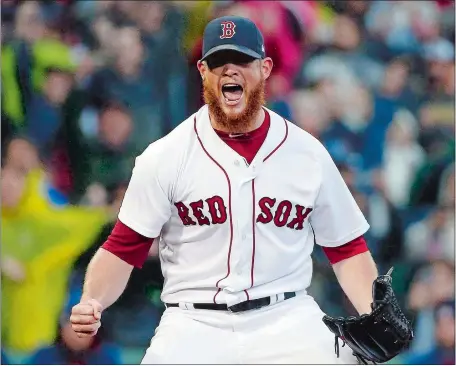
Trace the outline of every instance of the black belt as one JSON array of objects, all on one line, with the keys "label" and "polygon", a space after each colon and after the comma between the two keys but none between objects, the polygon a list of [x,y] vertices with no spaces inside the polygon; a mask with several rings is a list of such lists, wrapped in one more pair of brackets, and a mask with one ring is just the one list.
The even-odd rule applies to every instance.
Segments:
[{"label": "black belt", "polygon": [[[234,312],[234,313],[239,312],[247,311],[257,309],[270,305],[271,301],[271,297],[258,298],[260,299],[249,300],[239,303],[229,307],[225,304],[203,303],[196,303],[192,304],[194,309],[211,310],[218,310]],[[284,292],[284,300],[292,298],[296,296],[296,292]],[[175,303],[165,303],[166,307],[179,307],[179,304]]]}]

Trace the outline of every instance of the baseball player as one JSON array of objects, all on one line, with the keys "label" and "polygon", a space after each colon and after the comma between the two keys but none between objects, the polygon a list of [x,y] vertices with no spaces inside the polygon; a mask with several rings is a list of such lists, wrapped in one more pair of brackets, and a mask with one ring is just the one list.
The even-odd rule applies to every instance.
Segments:
[{"label": "baseball player", "polygon": [[[111,234],[90,262],[80,303],[74,307],[71,317],[74,331],[81,337],[93,337],[100,325],[101,313],[119,298],[126,285],[133,267],[141,267],[154,240],[158,241],[162,270],[165,280],[161,298],[167,307],[142,362],[146,364],[242,364],[246,363],[313,364],[354,363],[361,353],[345,331],[346,320],[327,318],[307,291],[312,277],[311,254],[315,243],[323,247],[333,267],[339,283],[361,316],[355,319],[363,324],[378,314],[377,307],[386,303],[387,285],[371,289],[380,276],[363,237],[369,226],[327,151],[314,137],[265,107],[265,84],[273,68],[273,60],[266,56],[262,34],[252,21],[239,17],[223,17],[211,21],[206,27],[203,40],[203,55],[197,66],[203,80],[205,105],[168,135],[152,144],[137,158],[131,179],[120,210],[117,223]],[[334,334],[350,345],[334,352]]]}]

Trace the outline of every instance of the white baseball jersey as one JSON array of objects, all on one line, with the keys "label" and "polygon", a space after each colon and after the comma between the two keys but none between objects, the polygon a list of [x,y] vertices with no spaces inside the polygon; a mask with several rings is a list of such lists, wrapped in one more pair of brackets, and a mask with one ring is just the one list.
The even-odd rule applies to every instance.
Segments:
[{"label": "white baseball jersey", "polygon": [[136,159],[135,168],[119,214],[119,220],[142,235],[152,238],[160,238],[159,253],[165,281],[161,300],[168,303],[226,303],[230,306],[246,300],[306,289],[310,284],[312,273],[311,255],[315,241],[320,245],[330,247],[340,246],[364,234],[369,226],[328,153],[319,141],[306,132],[270,110],[270,128],[263,144],[250,165],[220,138],[211,126],[207,106],[203,106],[198,112],[190,117],[165,137],[153,143]]}]

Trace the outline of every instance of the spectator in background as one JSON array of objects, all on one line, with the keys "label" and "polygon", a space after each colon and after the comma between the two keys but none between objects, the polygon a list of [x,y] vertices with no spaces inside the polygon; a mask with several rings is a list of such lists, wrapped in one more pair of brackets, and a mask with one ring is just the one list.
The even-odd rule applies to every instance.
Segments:
[{"label": "spectator in background", "polygon": [[404,358],[403,363],[413,365],[455,365],[455,299],[444,301],[436,305],[434,312],[435,329],[434,334],[436,344],[429,352],[418,352],[409,356]]},{"label": "spectator in background", "polygon": [[99,71],[93,76],[90,89],[90,93],[97,107],[110,100],[116,100],[126,105],[131,111],[133,119],[133,130],[129,140],[134,148],[136,156],[150,144],[161,137],[169,131],[169,115],[167,110],[169,98],[167,86],[167,72],[161,68],[162,64],[158,62],[163,54],[150,54],[142,41],[140,32],[136,27],[126,26],[116,30],[116,46],[114,50],[115,59],[113,64]]},{"label": "spectator in background", "polygon": [[15,20],[15,38],[22,40],[30,44],[45,37],[46,33],[46,27],[44,21],[44,14],[40,4],[38,1],[28,1],[20,5],[16,13]]},{"label": "spectator in background", "polygon": [[[452,299],[444,300],[438,303],[433,310],[431,316],[434,323],[432,336],[434,345],[428,348],[428,350],[420,349],[413,351],[403,357],[402,363],[406,365],[455,365],[455,359],[454,351],[455,345],[455,303],[454,298]],[[427,331],[429,329],[420,329],[423,331]]]},{"label": "spectator in background", "polygon": [[[87,38],[86,44],[89,45],[92,57],[97,60],[100,67],[104,65],[114,57],[114,53],[116,38],[116,27],[112,20],[105,14],[101,13],[96,15],[95,14],[88,19],[78,19],[81,23],[80,27],[85,31],[79,31],[83,38]],[[93,6],[99,6],[104,2],[92,2]],[[79,2],[80,5],[85,4],[91,4],[88,2]]]},{"label": "spectator in background", "polygon": [[413,79],[411,73],[413,59],[404,56],[392,59],[386,66],[384,71],[383,80],[378,90],[373,90],[381,97],[394,101],[399,108],[403,108],[415,111],[420,105],[422,96],[418,92],[417,84]]},{"label": "spectator in background", "polygon": [[[43,4],[37,1],[26,1],[20,5],[17,12],[15,28],[15,40],[21,42],[20,47],[30,47],[30,49],[22,50],[24,58],[19,61],[25,64],[20,65],[21,69],[25,68],[27,64],[34,68],[30,71],[30,76],[34,90],[41,90],[44,81],[46,77],[46,70],[50,67],[54,67],[67,70],[74,70],[75,66],[73,62],[70,47],[63,43],[61,38],[62,34],[58,30],[58,22],[59,12],[53,12]],[[30,53],[25,56],[25,52]]]},{"label": "spectator in background", "polygon": [[418,104],[418,96],[413,92],[409,76],[409,65],[405,58],[398,58],[392,60],[385,70],[381,84],[377,88],[373,90],[372,115],[369,123],[363,133],[363,144],[362,153],[364,157],[364,169],[368,170],[377,168],[384,163],[384,152],[388,129],[398,110],[408,106],[412,108],[416,108]]},{"label": "spectator in background", "polygon": [[399,211],[389,200],[386,196],[385,187],[385,180],[383,170],[379,169],[373,172],[370,184],[355,182],[358,184],[352,190],[356,201],[369,222],[371,227],[367,234],[367,240],[372,251],[379,262],[379,272],[385,272],[399,260],[403,253],[403,233],[402,220]]},{"label": "spectator in background", "polygon": [[365,157],[360,154],[362,143],[362,132],[370,119],[372,111],[372,103],[371,96],[367,89],[357,84],[344,87],[336,84],[332,95],[323,92],[323,96],[329,96],[329,100],[333,102],[333,112],[332,121],[327,129],[322,134],[321,139],[325,146],[336,161],[346,161],[356,169],[361,169]]},{"label": "spectator in background", "polygon": [[292,120],[299,126],[315,137],[320,138],[322,134],[330,125],[330,115],[328,109],[324,107],[326,102],[321,95],[310,90],[300,89],[292,92],[289,99],[292,112]]},{"label": "spectator in background", "polygon": [[150,55],[154,55],[157,65],[158,72],[166,76],[163,81],[164,85],[163,90],[165,101],[165,133],[168,132],[187,117],[187,110],[186,106],[187,90],[181,86],[187,82],[188,72],[185,52],[183,49],[183,33],[184,25],[182,12],[179,9],[168,2],[158,1],[150,1],[148,2],[140,2],[141,6],[138,9],[138,18],[136,23],[141,33],[148,51]]},{"label": "spectator in background", "polygon": [[17,171],[25,174],[37,169],[41,168],[41,160],[40,162],[38,151],[35,145],[29,140],[25,138],[21,137],[15,137],[8,142],[6,146],[5,152],[3,158],[3,168],[11,168]]},{"label": "spectator in background", "polygon": [[398,208],[402,208],[408,204],[412,183],[417,171],[425,161],[426,156],[424,151],[417,141],[418,131],[418,123],[410,112],[406,110],[399,110],[395,115],[393,120],[388,129],[384,149],[383,166],[384,171],[386,195],[390,202]]},{"label": "spectator in background", "polygon": [[441,38],[433,42],[424,45],[423,52],[423,57],[426,62],[427,80],[427,93],[426,98],[436,102],[447,101],[454,101],[454,54],[454,45],[449,41]]},{"label": "spectator in background", "polygon": [[[49,157],[49,150],[61,122],[58,114],[60,99],[65,99],[68,93],[66,85],[72,85],[68,81],[60,82],[66,77],[62,75],[74,72],[74,65],[71,57],[70,48],[61,41],[60,34],[56,32],[55,17],[58,13],[49,13],[44,5],[35,1],[23,2],[18,6],[16,11],[14,36],[4,44],[2,44],[2,114],[10,134],[20,133],[37,142],[40,151]],[[60,70],[61,75],[57,75],[56,70]],[[48,75],[53,75],[47,80]],[[50,69],[55,71],[49,73]]]},{"label": "spectator in background", "polygon": [[[81,150],[75,155],[79,161],[84,161],[80,168],[74,171],[76,180],[85,182],[84,190],[86,195],[82,202],[93,204],[97,201],[97,205],[106,205],[106,191],[120,183],[128,180],[134,165],[135,151],[130,138],[134,127],[130,110],[120,103],[111,100],[94,116],[83,115],[80,121],[80,126],[82,134]],[[98,198],[93,197],[95,185],[99,187]],[[104,197],[100,202],[100,194]]]},{"label": "spectator in background", "polygon": [[366,14],[365,21],[366,27],[370,34],[374,36],[379,42],[384,43],[387,47],[388,52],[385,58],[385,61],[397,56],[405,54],[411,54],[415,55],[419,54],[421,42],[429,41],[439,36],[439,11],[437,5],[434,1],[373,1]]},{"label": "spectator in background", "polygon": [[371,1],[361,0],[349,0],[342,2],[335,2],[330,5],[337,13],[341,13],[346,15],[355,20],[357,24],[362,28],[364,24],[364,18],[370,6]]},{"label": "spectator in background", "polygon": [[442,114],[433,107],[431,103],[425,103],[419,111],[420,133],[418,139],[420,144],[426,152],[427,156],[427,160],[418,171],[414,180],[410,200],[410,205],[434,205],[438,203],[438,196],[439,186],[443,173],[450,165],[454,163],[455,155],[454,125],[445,127],[438,123],[442,120]]},{"label": "spectator in background", "polygon": [[331,36],[329,46],[324,48],[305,62],[302,66],[300,77],[300,83],[314,83],[324,78],[329,78],[344,86],[351,85],[362,82],[364,86],[372,88],[378,88],[382,80],[383,68],[379,62],[369,57],[363,52],[362,45],[361,30],[354,20],[348,16],[344,15],[337,15],[332,25]]},{"label": "spectator in background", "polygon": [[370,100],[363,89],[357,87],[353,89],[353,98],[343,98],[343,88],[335,82],[329,79],[323,79],[312,88],[306,91],[298,89],[291,94],[289,99],[292,112],[292,120],[321,141],[329,151],[335,161],[340,162],[348,161],[352,164],[358,165],[361,158],[359,154],[360,138],[357,129],[365,123],[370,113]]},{"label": "spectator in background", "polygon": [[25,130],[26,134],[34,143],[43,158],[48,160],[51,156],[57,134],[61,126],[62,120],[62,108],[73,86],[74,79],[73,74],[67,71],[56,68],[47,68],[46,75],[41,93],[35,93],[32,97],[26,109],[26,125]]},{"label": "spectator in background", "polygon": [[411,348],[411,352],[416,353],[423,353],[431,350],[435,345],[434,333],[435,325],[433,314],[435,307],[440,303],[449,299],[454,299],[455,295],[455,271],[454,264],[448,260],[436,260],[419,266],[414,275],[413,280],[410,286],[407,302],[408,309],[415,314],[415,332],[416,336]]},{"label": "spectator in background", "polygon": [[[2,172],[2,212],[1,251],[3,276],[2,277],[2,340],[4,345],[26,352],[34,349],[39,345],[50,341],[54,338],[55,324],[62,299],[65,295],[67,275],[71,266],[71,260],[84,250],[94,235],[106,221],[106,213],[101,209],[70,207],[55,193],[49,179],[38,157],[37,149],[27,140],[16,138],[10,142],[6,150]],[[31,308],[29,300],[35,302]]]},{"label": "spectator in background", "polygon": [[438,259],[454,260],[455,249],[454,206],[439,206],[429,214],[429,216],[423,220],[413,224],[409,227],[405,233],[405,255],[408,260],[412,262],[428,261]]}]

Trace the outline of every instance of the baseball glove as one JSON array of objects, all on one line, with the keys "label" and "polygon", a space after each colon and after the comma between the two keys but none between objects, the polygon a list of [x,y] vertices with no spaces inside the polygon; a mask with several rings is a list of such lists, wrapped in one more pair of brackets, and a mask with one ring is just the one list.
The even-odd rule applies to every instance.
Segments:
[{"label": "baseball glove", "polygon": [[410,323],[405,316],[399,306],[391,285],[392,279],[391,277],[392,267],[386,275],[379,276],[373,283],[373,302],[371,305],[372,313],[359,316],[343,318],[341,317],[335,318],[328,316],[323,316],[323,321],[327,326],[335,335],[336,342],[335,349],[337,355],[339,358],[339,337],[343,342],[343,346],[346,344],[350,347],[354,355],[360,363],[368,364],[368,362],[379,363],[387,362],[404,350],[413,338],[413,331]]}]

